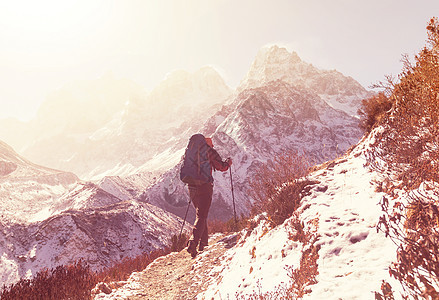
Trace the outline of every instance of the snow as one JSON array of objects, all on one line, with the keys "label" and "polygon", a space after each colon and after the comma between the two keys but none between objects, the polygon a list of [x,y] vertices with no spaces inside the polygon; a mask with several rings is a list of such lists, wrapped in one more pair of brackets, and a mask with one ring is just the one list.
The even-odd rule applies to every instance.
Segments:
[{"label": "snow", "polygon": [[320,95],[319,95],[325,102],[333,108],[347,113],[352,116],[358,117],[358,105],[355,105],[355,102],[358,102],[359,98],[359,97],[355,95],[356,96],[345,97],[341,103],[339,100],[340,96],[338,95],[328,95],[322,94]]},{"label": "snow", "polygon": [[31,217],[29,218],[29,222],[31,223],[33,222],[42,221],[48,218],[52,215],[52,212],[50,207],[44,207],[44,208],[39,211],[39,212],[35,214]]},{"label": "snow", "polygon": [[[319,169],[310,174],[308,178],[316,183],[312,185],[308,194],[302,199],[302,203],[298,210],[299,220],[305,224],[305,230],[313,230],[318,236],[315,245],[319,247],[317,284],[308,286],[312,291],[303,299],[374,299],[374,292],[379,291],[383,280],[390,283],[397,298],[401,289],[401,285],[389,276],[388,268],[396,259],[396,245],[381,232],[377,232],[376,225],[382,213],[379,203],[384,194],[376,191],[376,184],[382,180],[381,175],[368,167],[365,154],[369,151],[368,147],[373,139],[372,134],[349,153],[333,161],[321,165]],[[288,287],[292,282],[288,272],[289,268],[299,269],[303,250],[308,246],[292,239],[294,216],[288,219],[282,224],[273,228],[265,213],[256,217],[257,225],[250,233],[245,230],[239,233],[236,245],[226,251],[215,260],[220,262],[210,265],[205,263],[209,249],[199,254],[192,264],[191,273],[208,272],[208,276],[199,277],[207,289],[198,294],[197,299],[234,299],[238,296],[247,297],[254,293],[274,292],[280,286]],[[108,296],[101,294],[95,299],[127,299],[145,284],[137,273],[133,273],[125,286],[115,290]],[[159,264],[167,258],[160,258],[153,264]],[[426,192],[433,193],[428,188]]]},{"label": "snow", "polygon": [[[70,217],[60,213],[67,209],[82,210],[105,206],[119,200],[129,200],[132,194],[122,188],[116,178],[102,178],[107,175],[131,176],[125,183],[145,189],[142,185],[153,181],[155,174],[174,168],[181,159],[186,141],[192,131],[202,127],[203,120],[228,99],[232,92],[216,74],[207,68],[193,75],[180,72],[171,75],[144,101],[126,103],[125,97],[114,96],[115,108],[98,122],[100,127],[85,130],[82,134],[66,133],[74,143],[70,152],[60,161],[70,168],[76,167],[87,179],[100,180],[98,187],[120,199],[94,197],[99,189],[72,179],[62,184],[62,179],[42,178],[44,174],[55,175],[49,170],[27,166],[28,162],[19,157],[15,160],[25,165],[12,174],[21,180],[11,181],[7,178],[0,185],[0,198],[6,199],[0,209],[8,217],[28,222],[40,222],[52,216],[45,226],[44,244],[31,239],[20,245],[15,242],[14,231],[7,237],[6,230],[0,245],[0,279],[4,282],[15,282],[24,272],[29,276],[42,266],[53,266],[55,260],[65,263],[83,254],[94,263],[98,262],[96,239],[101,240],[100,234],[91,238],[78,228]],[[348,155],[311,174],[309,178],[318,182],[304,199],[299,211],[301,220],[306,224],[318,219],[319,274],[308,298],[315,299],[329,298],[368,299],[378,290],[383,279],[392,283],[387,268],[395,258],[395,245],[375,228],[381,212],[379,204],[382,194],[375,192],[374,182],[380,182],[379,175],[367,169],[364,154],[367,149],[366,141]],[[240,89],[257,87],[279,79],[284,79],[292,85],[311,89],[302,97],[317,105],[315,109],[324,112],[320,121],[305,119],[302,130],[318,134],[317,141],[321,141],[328,150],[333,144],[345,150],[351,142],[346,139],[352,132],[341,111],[355,116],[360,97],[369,93],[352,80],[346,79],[336,72],[319,70],[300,60],[296,53],[289,54],[285,49],[263,49]],[[200,299],[234,298],[236,294],[247,295],[259,289],[263,292],[275,290],[280,284],[289,282],[287,268],[299,266],[304,245],[290,239],[292,218],[272,229],[269,222],[262,220],[249,236],[243,237],[221,257],[222,264],[213,268],[210,288],[199,295]],[[234,113],[212,115],[216,130],[214,136],[226,144],[230,141],[235,143],[236,163],[234,167],[235,191],[243,193],[243,183],[253,162],[267,159],[283,145],[297,145],[299,149],[307,148],[322,151],[319,143],[305,135],[299,138],[297,132],[289,133],[290,124],[266,124],[271,120],[245,119]],[[178,231],[179,223],[170,215],[154,207],[143,208],[134,201],[128,208],[114,209],[114,216],[128,209],[132,214],[101,235],[118,246],[114,258],[122,253],[139,254],[139,243],[147,233],[159,239],[148,241],[154,249],[164,244],[169,232]],[[216,172],[216,193],[230,194],[229,174]],[[181,195],[174,180],[162,180],[167,192]],[[334,127],[334,136],[339,135],[344,138],[333,142],[323,132],[328,124]],[[243,212],[250,200],[245,195],[237,200],[237,212]],[[288,117],[283,106],[279,106],[281,113],[267,116],[279,122]],[[260,128],[256,140],[246,142],[252,126]],[[93,220],[93,215],[78,213],[76,217]],[[276,92],[271,97],[276,104],[282,100]],[[153,102],[161,103],[154,111],[149,111]],[[276,128],[286,129],[280,131],[281,143],[276,135]],[[201,260],[196,260],[194,268],[201,268]],[[325,109],[326,104],[340,111]],[[279,55],[268,56],[270,51]],[[45,155],[46,159],[57,155]],[[39,148],[46,143],[43,139]],[[118,145],[113,152],[114,142]]]},{"label": "snow", "polygon": [[20,278],[18,268],[19,270],[18,264],[12,259],[10,259],[6,253],[3,253],[1,257],[0,258],[0,282],[2,283],[6,283],[18,281]]},{"label": "snow", "polygon": [[[366,161],[362,151],[364,147],[363,143],[345,158],[338,159],[336,163],[314,173],[309,177],[320,182],[311,190],[311,194],[303,198],[299,218],[306,224],[318,217],[318,230],[319,238],[316,244],[321,247],[319,251],[317,284],[310,286],[312,292],[304,299],[370,299],[374,297],[373,292],[380,290],[382,280],[388,281],[394,288],[399,286],[389,276],[388,267],[395,259],[396,247],[390,239],[385,238],[384,234],[376,231],[376,224],[382,212],[379,204],[382,194],[376,192],[373,182],[379,180],[379,175],[365,167]],[[241,241],[223,256],[222,271],[205,292],[199,295],[198,299],[221,299],[233,298],[236,294],[243,295],[250,294],[259,289],[263,292],[272,291],[282,283],[289,283],[289,277],[285,267],[292,266],[298,269],[302,247],[300,243],[291,241],[288,237],[289,223],[293,219],[288,219],[281,225],[271,230],[266,222],[261,222],[246,239]]]},{"label": "snow", "polygon": [[[288,282],[288,277],[286,271],[280,266],[287,265],[298,265],[300,257],[301,244],[288,240],[288,233],[285,226],[281,226],[272,230],[266,221],[262,221],[257,228],[254,229],[250,237],[247,238],[242,246],[235,246],[234,250],[227,251],[223,259],[226,263],[217,268],[223,268],[220,284],[216,285],[211,285],[209,290],[199,296],[198,299],[226,299],[234,296],[236,292],[246,294],[250,294],[256,290],[258,284],[260,284],[263,292],[273,290],[282,282]],[[237,244],[239,245],[245,240],[241,239]]]}]

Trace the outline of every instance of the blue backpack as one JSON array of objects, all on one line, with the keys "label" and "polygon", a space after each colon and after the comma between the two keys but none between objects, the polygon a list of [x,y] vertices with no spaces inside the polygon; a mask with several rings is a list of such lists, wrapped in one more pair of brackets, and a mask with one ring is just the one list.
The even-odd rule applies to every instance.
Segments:
[{"label": "blue backpack", "polygon": [[187,147],[184,154],[183,163],[180,170],[180,179],[185,183],[191,185],[199,185],[204,184],[209,182],[213,182],[213,178],[211,174],[211,166],[210,162],[208,158],[208,150],[209,146],[206,142],[205,137],[201,134],[194,134],[190,139]]}]

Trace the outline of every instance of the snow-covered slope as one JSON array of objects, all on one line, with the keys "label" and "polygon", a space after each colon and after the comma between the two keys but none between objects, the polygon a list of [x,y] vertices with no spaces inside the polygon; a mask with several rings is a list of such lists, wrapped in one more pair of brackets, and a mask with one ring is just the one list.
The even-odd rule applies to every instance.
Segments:
[{"label": "snow-covered slope", "polygon": [[81,259],[88,264],[95,270],[110,266],[126,257],[134,257],[142,253],[157,249],[161,249],[169,244],[170,238],[173,234],[178,234],[181,224],[176,217],[156,207],[147,204],[134,201],[124,201],[115,204],[80,210],[68,210],[54,215],[45,220],[23,225],[10,222],[4,219],[0,219],[0,279],[3,285],[13,283],[21,277],[31,276],[43,268],[52,268],[62,264],[70,264]]},{"label": "snow-covered slope", "polygon": [[[383,195],[376,192],[376,182],[380,182],[380,175],[368,169],[364,154],[368,147],[367,140],[347,155],[336,160],[310,175],[310,179],[318,181],[312,188],[309,195],[302,199],[302,204],[298,211],[301,220],[307,229],[315,229],[318,237],[316,244],[319,248],[317,284],[309,286],[312,291],[304,299],[374,299],[373,291],[380,291],[382,280],[393,282],[389,275],[388,267],[395,258],[396,248],[392,241],[376,230],[376,225],[382,213],[379,203]],[[250,236],[241,240],[220,259],[224,262],[218,267],[221,271],[215,278],[210,278],[211,284],[208,290],[197,297],[201,299],[222,298],[232,297],[236,294],[252,294],[260,287],[262,292],[273,291],[283,283],[291,284],[286,267],[291,266],[295,269],[299,268],[301,255],[304,245],[290,238],[294,230],[291,225],[293,217],[272,230],[268,222],[262,221],[253,231]]]},{"label": "snow-covered slope", "polygon": [[[37,165],[21,157],[7,144],[0,142],[0,281],[2,286],[16,282],[19,278],[31,276],[43,268],[51,268],[61,264],[69,264],[81,259],[95,269],[108,267],[126,257],[132,257],[142,253],[167,246],[172,235],[179,232],[181,221],[175,216],[157,207],[133,200],[129,187],[136,191],[137,184],[151,179],[137,175],[125,180],[116,177],[103,179],[98,185],[90,182],[81,182],[75,175]],[[123,185],[123,189],[118,190],[119,185]]]},{"label": "snow-covered slope", "polygon": [[35,164],[20,156],[8,145],[0,141],[0,211],[3,217],[13,220],[24,222],[37,218],[45,218],[45,209],[50,205],[54,198],[60,197],[76,184],[79,180],[74,174],[60,171],[40,166]]}]

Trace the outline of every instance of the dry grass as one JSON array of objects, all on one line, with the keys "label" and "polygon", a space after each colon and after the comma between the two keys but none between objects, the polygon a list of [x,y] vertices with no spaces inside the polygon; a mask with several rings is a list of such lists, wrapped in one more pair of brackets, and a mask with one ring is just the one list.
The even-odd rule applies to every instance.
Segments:
[{"label": "dry grass", "polygon": [[67,266],[60,266],[51,270],[45,269],[41,271],[32,279],[22,279],[18,282],[8,287],[4,287],[0,295],[0,299],[4,300],[15,299],[45,299],[51,300],[66,299],[91,299],[91,290],[97,282],[96,274],[91,272],[89,268],[82,263],[78,262]]},{"label": "dry grass", "polygon": [[142,271],[144,269],[152,262],[157,258],[166,255],[170,253],[169,247],[164,249],[159,249],[148,253],[144,253],[132,258],[127,257],[120,262],[111,267],[100,272],[96,274],[97,282],[102,282],[123,281],[127,279],[134,272]]},{"label": "dry grass", "polygon": [[39,272],[31,279],[23,279],[12,285],[3,288],[0,294],[0,299],[4,300],[15,299],[31,300],[39,299],[43,300],[78,299],[92,299],[92,290],[98,282],[106,282],[106,283],[126,280],[134,272],[142,270],[158,257],[165,255],[169,253],[169,248],[156,250],[149,253],[145,253],[133,258],[126,258],[113,266],[100,272],[94,272],[85,264],[80,261],[69,265],[62,265],[50,270],[46,269]]}]

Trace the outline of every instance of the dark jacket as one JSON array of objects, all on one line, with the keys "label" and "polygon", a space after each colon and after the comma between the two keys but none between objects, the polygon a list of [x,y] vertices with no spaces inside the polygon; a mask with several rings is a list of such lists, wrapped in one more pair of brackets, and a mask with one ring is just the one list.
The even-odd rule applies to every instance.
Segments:
[{"label": "dark jacket", "polygon": [[212,169],[220,171],[227,171],[229,167],[229,163],[227,161],[223,161],[219,154],[218,154],[216,150],[211,147],[209,147],[207,152],[209,161],[211,165],[211,172],[212,174]]}]

